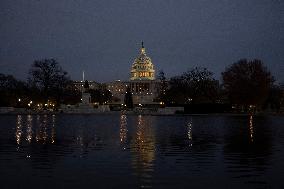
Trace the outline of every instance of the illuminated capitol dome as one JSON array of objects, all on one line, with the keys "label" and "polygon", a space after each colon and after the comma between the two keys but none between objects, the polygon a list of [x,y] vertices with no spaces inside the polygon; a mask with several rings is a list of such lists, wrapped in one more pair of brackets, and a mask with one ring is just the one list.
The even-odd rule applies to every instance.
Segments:
[{"label": "illuminated capitol dome", "polygon": [[133,104],[137,106],[137,105],[142,106],[140,105],[152,104],[156,104],[159,102],[154,102],[158,95],[159,85],[160,85],[159,80],[155,80],[155,70],[150,58],[146,54],[144,46],[142,41],[142,45],[139,56],[135,59],[132,65],[130,75],[131,73],[130,81],[122,81],[118,80],[113,82],[107,83],[107,88],[112,94],[114,99],[113,104],[124,104],[124,100],[127,89],[132,93]]},{"label": "illuminated capitol dome", "polygon": [[155,80],[155,72],[154,67],[152,63],[150,58],[146,55],[146,52],[142,41],[142,47],[140,53],[140,55],[135,59],[131,69],[131,76],[130,80]]}]

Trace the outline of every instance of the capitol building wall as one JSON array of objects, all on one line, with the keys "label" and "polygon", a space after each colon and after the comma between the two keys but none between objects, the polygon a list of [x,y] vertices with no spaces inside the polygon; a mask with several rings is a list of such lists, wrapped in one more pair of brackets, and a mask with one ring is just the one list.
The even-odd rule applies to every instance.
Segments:
[{"label": "capitol building wall", "polygon": [[153,102],[158,95],[159,82],[155,80],[143,81],[136,80],[126,81],[118,81],[120,80],[108,83],[107,84],[107,89],[111,92],[113,96],[113,100],[112,103],[115,104],[122,104],[124,103],[124,99],[127,88],[129,87],[131,91],[133,100],[133,103],[137,105],[140,104],[157,104],[157,102]]}]

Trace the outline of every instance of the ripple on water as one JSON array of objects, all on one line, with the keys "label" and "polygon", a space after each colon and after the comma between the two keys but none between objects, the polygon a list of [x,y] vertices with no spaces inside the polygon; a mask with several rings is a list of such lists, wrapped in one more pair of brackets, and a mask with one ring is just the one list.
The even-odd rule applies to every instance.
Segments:
[{"label": "ripple on water", "polygon": [[1,127],[0,150],[1,175],[3,179],[3,186],[19,187],[13,180],[21,182],[24,188],[33,182],[42,186],[52,187],[51,182],[55,183],[59,186],[70,188],[77,188],[91,186],[97,186],[97,188],[113,188],[117,187],[146,188],[156,187],[161,188],[207,188],[213,186],[217,188],[241,188],[275,188],[283,186],[281,177],[284,173],[284,130],[282,117],[226,116],[143,116],[113,114],[115,115],[32,115],[0,116]]}]

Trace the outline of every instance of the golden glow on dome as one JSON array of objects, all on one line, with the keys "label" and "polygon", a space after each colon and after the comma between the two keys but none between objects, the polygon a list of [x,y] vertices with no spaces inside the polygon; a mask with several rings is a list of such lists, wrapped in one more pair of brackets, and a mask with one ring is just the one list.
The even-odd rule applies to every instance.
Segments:
[{"label": "golden glow on dome", "polygon": [[135,59],[131,69],[131,76],[130,80],[155,80],[155,72],[154,67],[150,58],[146,55],[146,51],[142,41],[142,46],[141,48],[140,55]]}]

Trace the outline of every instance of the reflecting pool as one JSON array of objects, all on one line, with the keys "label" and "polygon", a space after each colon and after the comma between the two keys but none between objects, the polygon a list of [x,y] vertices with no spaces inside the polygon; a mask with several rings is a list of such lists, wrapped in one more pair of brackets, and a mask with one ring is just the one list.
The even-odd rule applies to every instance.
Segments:
[{"label": "reflecting pool", "polygon": [[278,116],[223,116],[217,115],[169,116],[126,115],[118,113],[111,115],[0,115],[0,172],[1,188],[131,188],[280,188],[284,188],[284,117]]}]

